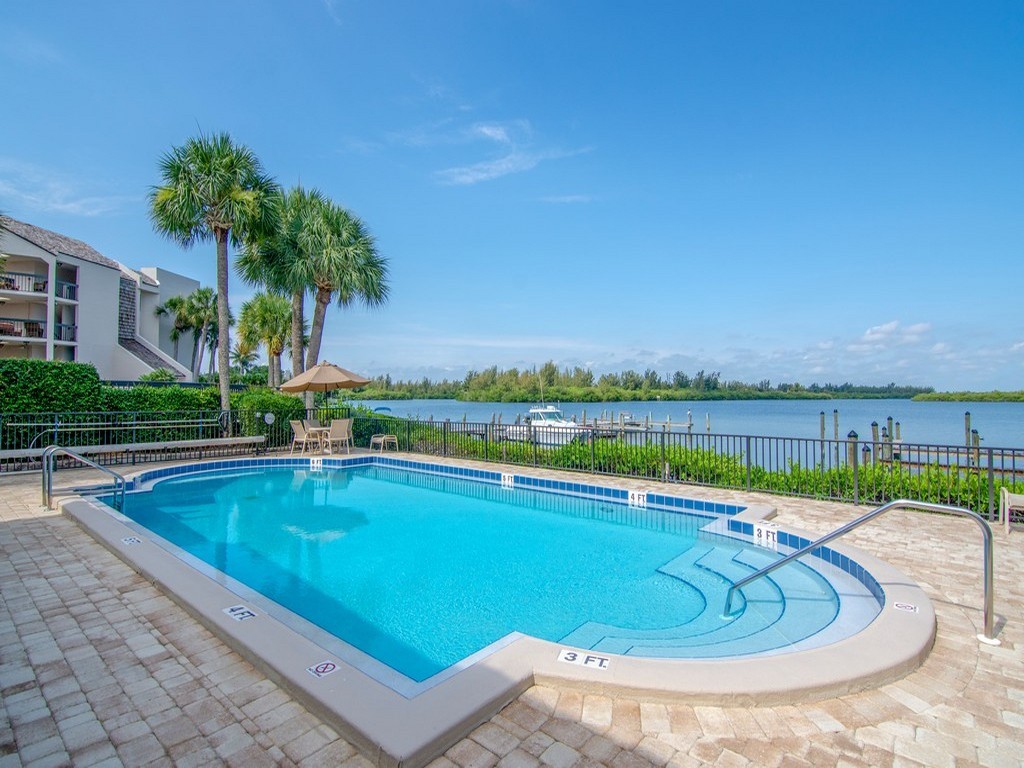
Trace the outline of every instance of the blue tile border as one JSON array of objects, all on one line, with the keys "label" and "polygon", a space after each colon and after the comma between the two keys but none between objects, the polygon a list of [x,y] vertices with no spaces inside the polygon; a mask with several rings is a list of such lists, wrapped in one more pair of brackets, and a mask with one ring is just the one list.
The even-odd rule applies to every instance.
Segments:
[{"label": "blue tile border", "polygon": [[[876,579],[858,563],[839,551],[824,546],[820,546],[808,552],[808,555],[847,573],[863,585],[878,602],[881,607],[885,605],[885,596],[884,591]],[[807,546],[811,543],[809,539],[780,530],[777,535],[780,546],[797,550]],[[754,523],[728,520],[728,531],[746,536],[753,536],[754,530]]]},{"label": "blue tile border", "polygon": [[[376,465],[427,473],[459,477],[483,482],[500,484],[503,476],[502,472],[377,455],[361,455],[341,457],[311,457],[322,459],[322,466],[327,469]],[[299,457],[261,457],[212,461],[201,464],[184,464],[139,473],[128,485],[128,491],[136,490],[141,484],[187,473],[265,467],[285,467],[306,468],[310,466],[311,456]],[[570,481],[556,480],[509,472],[513,477],[513,487],[530,489],[623,503],[630,501],[628,489]],[[669,512],[684,512],[708,517],[713,515],[731,517],[745,510],[745,506],[698,500],[659,493],[647,493],[645,506]]]},{"label": "blue tile border", "polygon": [[[383,467],[403,469],[424,473],[457,477],[493,484],[501,484],[502,472],[377,455],[361,455],[341,457],[319,457],[325,470],[378,465]],[[200,464],[184,464],[141,473],[129,481],[127,490],[134,491],[141,484],[187,473],[268,467],[309,469],[311,457],[264,457],[213,461]],[[535,477],[510,472],[513,476],[513,487],[625,503],[629,501],[629,491],[621,488]],[[744,506],[679,497],[660,493],[647,493],[647,506],[665,511],[709,515],[731,518],[744,510]],[[838,551],[822,546],[809,554],[847,573],[860,582],[883,605],[884,591],[875,579],[856,562]],[[779,530],[777,539],[780,546],[798,549],[811,543],[809,539]],[[753,523],[728,519],[728,531],[751,537],[754,531]]]}]

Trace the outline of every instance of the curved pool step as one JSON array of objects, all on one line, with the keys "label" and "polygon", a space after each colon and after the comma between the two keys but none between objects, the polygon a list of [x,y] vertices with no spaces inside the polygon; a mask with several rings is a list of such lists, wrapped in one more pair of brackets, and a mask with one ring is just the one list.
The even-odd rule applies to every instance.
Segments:
[{"label": "curved pool step", "polygon": [[[710,596],[702,612],[687,623],[668,627],[644,629],[632,629],[592,622],[581,625],[561,641],[580,647],[612,653],[626,654],[639,642],[649,643],[660,641],[672,643],[682,637],[697,639],[720,632],[726,627],[737,625],[731,632],[745,634],[756,631],[775,619],[771,615],[773,608],[780,614],[784,604],[780,590],[772,580],[760,580],[748,588],[736,604],[738,609],[731,620],[723,619],[724,595],[729,586],[754,571],[758,566],[751,566],[736,559],[737,549],[730,547],[701,546],[692,548],[658,569],[662,574],[674,578],[683,578],[679,574],[689,573],[690,578],[685,580],[692,583],[695,571],[707,578],[699,585],[702,592]],[[747,610],[751,603],[758,606],[758,611]]]},{"label": "curved pool step", "polygon": [[[737,621],[712,634],[651,642],[638,642],[625,653],[629,655],[697,658],[765,652],[785,647],[807,638],[831,624],[838,612],[838,598],[820,575],[808,568],[789,566],[781,568],[757,581],[772,580],[782,596],[781,605],[768,605],[759,600],[750,599],[744,612],[753,614],[748,622]],[[736,559],[756,570],[777,559],[772,553],[747,550]],[[758,629],[757,616],[765,621]],[[757,582],[743,588],[746,592]]]},{"label": "curved pool step", "polygon": [[[721,618],[725,590],[735,582],[777,559],[777,555],[771,551],[739,550],[729,547],[695,547],[658,570],[672,577],[689,569],[691,583],[694,567],[709,580],[700,586],[711,601],[700,614],[688,623],[672,627],[636,630],[593,623],[583,625],[562,640],[566,643],[603,652],[640,656],[693,657],[736,655],[776,649],[801,640],[831,623],[839,609],[835,595],[820,574],[803,567],[785,567],[744,587],[735,606],[734,618],[728,621]],[[791,610],[796,602],[801,606],[799,611]]]}]

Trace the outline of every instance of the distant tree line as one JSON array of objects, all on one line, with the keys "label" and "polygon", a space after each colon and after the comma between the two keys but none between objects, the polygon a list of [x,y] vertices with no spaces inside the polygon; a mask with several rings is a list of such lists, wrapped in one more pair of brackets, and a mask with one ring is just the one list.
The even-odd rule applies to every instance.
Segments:
[{"label": "distant tree line", "polygon": [[631,400],[776,399],[833,397],[838,398],[908,398],[935,391],[930,387],[901,386],[893,383],[883,386],[826,383],[806,385],[784,382],[773,385],[767,378],[755,383],[722,380],[720,372],[700,370],[692,376],[679,370],[667,376],[649,368],[642,373],[632,370],[599,375],[579,366],[560,369],[554,362],[548,361],[539,368],[499,370],[496,365],[481,371],[470,370],[461,380],[433,381],[425,377],[418,381],[395,381],[388,375],[375,378],[370,385],[354,396],[369,399],[453,399],[484,402],[530,402],[543,400],[574,402],[605,402]]}]

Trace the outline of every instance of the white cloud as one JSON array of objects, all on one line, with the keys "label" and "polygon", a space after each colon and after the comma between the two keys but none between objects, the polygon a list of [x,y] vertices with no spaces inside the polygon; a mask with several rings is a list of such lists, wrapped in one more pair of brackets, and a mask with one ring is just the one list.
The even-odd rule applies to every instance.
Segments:
[{"label": "white cloud", "polygon": [[48,42],[22,29],[13,28],[6,31],[4,42],[0,49],[0,54],[21,64],[34,65],[47,65],[63,63],[65,57],[62,52]]},{"label": "white cloud", "polygon": [[847,345],[847,350],[856,354],[861,354],[877,350],[882,350],[894,346],[912,345],[920,343],[932,328],[931,323],[921,322],[902,327],[899,321],[895,320],[886,323],[868,328],[858,340]]},{"label": "white cloud", "polygon": [[588,147],[579,150],[567,151],[553,150],[541,152],[515,151],[497,159],[484,161],[470,165],[445,169],[435,173],[435,177],[440,183],[448,185],[469,185],[498,178],[513,173],[518,173],[531,170],[544,160],[559,159],[589,151]]},{"label": "white cloud", "polygon": [[336,25],[341,26],[342,24],[342,18],[339,10],[340,0],[322,0],[325,9]]},{"label": "white cloud", "polygon": [[140,200],[140,195],[102,195],[90,194],[83,189],[85,185],[78,180],[70,179],[59,173],[7,158],[0,158],[0,199],[4,199],[6,207],[35,213],[42,212],[55,212],[88,217],[101,215],[118,210],[128,203]]},{"label": "white cloud", "polygon": [[505,156],[493,160],[483,161],[471,165],[446,169],[436,172],[435,177],[440,182],[447,185],[470,185],[504,176],[510,174],[523,172],[533,168],[542,160],[541,156],[528,153],[514,152]]},{"label": "white cloud", "polygon": [[510,141],[507,131],[504,127],[495,125],[478,125],[471,128],[471,133],[477,135],[502,143],[509,143]]}]

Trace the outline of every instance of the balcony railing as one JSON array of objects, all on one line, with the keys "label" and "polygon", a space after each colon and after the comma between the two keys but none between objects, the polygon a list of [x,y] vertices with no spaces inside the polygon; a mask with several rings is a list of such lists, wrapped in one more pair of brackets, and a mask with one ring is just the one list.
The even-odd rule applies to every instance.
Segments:
[{"label": "balcony railing", "polygon": [[47,281],[46,277],[33,274],[7,271],[0,276],[0,290],[15,291],[37,293],[45,293],[47,289]]},{"label": "balcony railing", "polygon": [[58,280],[56,283],[56,298],[73,301],[77,301],[77,292],[78,286],[74,283]]},{"label": "balcony railing", "polygon": [[55,323],[54,328],[55,332],[54,341],[73,342],[77,342],[77,326],[73,324],[69,324]]},{"label": "balcony railing", "polygon": [[44,339],[46,334],[46,323],[42,321],[28,320],[9,318],[0,318],[0,337],[18,337],[32,339]]}]

